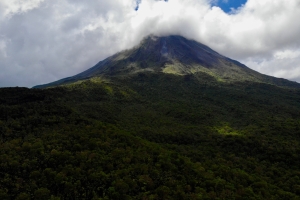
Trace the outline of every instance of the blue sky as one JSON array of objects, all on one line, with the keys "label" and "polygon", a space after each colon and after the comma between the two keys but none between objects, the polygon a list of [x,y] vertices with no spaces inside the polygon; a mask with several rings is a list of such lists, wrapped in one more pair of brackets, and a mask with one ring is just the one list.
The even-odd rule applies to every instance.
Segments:
[{"label": "blue sky", "polygon": [[[233,10],[231,9],[236,9],[240,7],[246,3],[248,1],[246,0],[217,0],[212,2],[212,6],[217,6],[221,8],[224,12],[229,13]],[[142,0],[137,0],[136,3],[137,1],[137,5],[135,9],[136,10],[138,10],[139,6],[139,4],[140,4]],[[163,0],[167,2],[169,0]]]},{"label": "blue sky", "polygon": [[214,5],[221,7],[224,12],[229,13],[230,13],[232,9],[236,9],[240,7],[248,1],[246,0],[218,0],[218,2]]}]

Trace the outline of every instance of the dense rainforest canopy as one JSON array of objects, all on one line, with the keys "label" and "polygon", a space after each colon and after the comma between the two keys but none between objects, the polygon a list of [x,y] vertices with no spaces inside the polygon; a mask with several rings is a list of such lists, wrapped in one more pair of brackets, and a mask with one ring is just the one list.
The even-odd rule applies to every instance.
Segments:
[{"label": "dense rainforest canopy", "polygon": [[204,74],[179,76],[165,74],[139,73],[130,77],[107,80],[96,78],[63,86],[45,89],[9,88],[0,88],[0,200],[13,199],[23,200],[31,199],[173,199],[300,199],[300,90],[279,87],[261,83],[242,82],[228,83],[220,82]]}]

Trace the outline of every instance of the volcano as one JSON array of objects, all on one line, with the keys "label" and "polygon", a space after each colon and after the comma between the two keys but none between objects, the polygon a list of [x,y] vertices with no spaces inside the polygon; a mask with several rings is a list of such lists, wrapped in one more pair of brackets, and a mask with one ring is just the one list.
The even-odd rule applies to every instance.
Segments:
[{"label": "volcano", "polygon": [[221,55],[207,46],[193,40],[189,40],[181,36],[176,35],[160,37],[151,35],[145,38],[136,46],[131,49],[122,51],[101,61],[91,68],[74,76],[68,77],[48,84],[35,86],[35,88],[41,88],[50,87],[67,84],[96,77],[104,77],[108,78],[115,77],[121,77],[128,76],[139,73],[162,73],[173,74],[178,76],[204,74],[208,75],[221,82],[243,82],[247,81],[271,84],[277,86],[300,87],[300,84],[284,79],[264,75],[251,69],[239,62]]},{"label": "volcano", "polygon": [[203,44],[178,36],[158,37],[149,35],[134,48],[120,52],[100,62],[93,67],[77,75],[36,87],[47,89],[9,88],[0,88],[0,199],[202,199],[300,199],[300,89],[297,83],[264,75],[250,69],[243,64],[221,55]]}]

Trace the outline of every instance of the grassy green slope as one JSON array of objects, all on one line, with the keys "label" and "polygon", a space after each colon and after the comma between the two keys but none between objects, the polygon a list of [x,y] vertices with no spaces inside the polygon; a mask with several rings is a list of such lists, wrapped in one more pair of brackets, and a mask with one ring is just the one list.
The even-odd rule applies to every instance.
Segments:
[{"label": "grassy green slope", "polygon": [[66,86],[44,90],[19,88],[0,89],[0,129],[1,133],[0,152],[0,199],[192,199],[300,199],[300,193],[300,156],[300,91],[295,89],[284,89],[270,85],[249,82],[239,83],[221,83],[204,74],[179,76],[165,74],[141,73],[126,78],[107,81],[96,79]]}]

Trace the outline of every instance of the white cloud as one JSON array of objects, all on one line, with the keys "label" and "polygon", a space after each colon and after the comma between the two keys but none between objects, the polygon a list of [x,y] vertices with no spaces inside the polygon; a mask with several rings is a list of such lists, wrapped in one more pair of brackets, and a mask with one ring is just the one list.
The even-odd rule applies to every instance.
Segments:
[{"label": "white cloud", "polygon": [[17,13],[27,12],[28,11],[38,7],[40,4],[40,3],[44,1],[45,0],[1,0],[0,5],[2,9],[0,9],[3,12],[1,12],[4,17],[8,17]]},{"label": "white cloud", "polygon": [[6,48],[7,44],[6,46],[6,41],[5,40],[0,38],[0,59],[5,59],[7,57]]},{"label": "white cloud", "polygon": [[300,55],[300,49],[293,50],[289,49],[281,51],[277,51],[274,55],[275,58],[278,59],[284,60],[287,59],[294,59],[299,57]]},{"label": "white cloud", "polygon": [[257,71],[277,77],[284,77],[288,79],[293,80],[300,82],[299,73],[300,75],[300,49],[285,49],[287,50],[276,51],[271,58],[259,58],[251,57],[244,60],[243,63]]},{"label": "white cloud", "polygon": [[263,0],[250,0],[243,6],[231,14],[224,13],[220,8],[210,6],[211,0],[169,0],[168,2],[152,0],[142,0],[139,5],[139,10],[135,12],[136,0],[117,0],[111,1],[97,0],[0,0],[0,86],[30,86],[53,81],[64,77],[73,75],[93,66],[97,62],[114,53],[137,44],[143,37],[149,34],[165,35],[172,34],[179,34],[206,44],[220,53],[243,62],[252,68],[266,74],[288,78],[300,81],[300,25],[297,21],[300,17],[300,0]]}]

